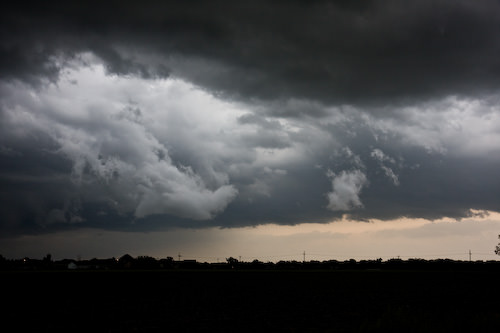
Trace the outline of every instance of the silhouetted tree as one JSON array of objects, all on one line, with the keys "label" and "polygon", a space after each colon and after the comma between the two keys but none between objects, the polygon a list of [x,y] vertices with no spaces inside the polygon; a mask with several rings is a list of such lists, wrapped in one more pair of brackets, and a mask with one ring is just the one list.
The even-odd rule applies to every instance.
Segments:
[{"label": "silhouetted tree", "polygon": [[[494,254],[500,255],[500,243],[498,244],[497,244],[494,252],[496,253]],[[500,235],[498,237],[500,240]]]},{"label": "silhouetted tree", "polygon": [[120,266],[126,268],[130,268],[132,265],[134,261],[134,259],[131,255],[127,254],[126,254],[119,258],[118,262]]},{"label": "silhouetted tree", "polygon": [[53,263],[52,260],[52,256],[49,252],[43,259],[40,264],[41,264],[42,267],[46,269],[51,268]]},{"label": "silhouetted tree", "polygon": [[174,260],[173,257],[168,256],[170,257],[160,259],[159,261],[160,263],[160,267],[163,268],[173,268],[174,264]]},{"label": "silhouetted tree", "polygon": [[233,268],[237,265],[239,261],[236,259],[232,257],[228,257],[230,258],[226,258],[226,260],[228,264],[231,268]]},{"label": "silhouetted tree", "polygon": [[136,259],[136,264],[137,268],[146,269],[151,269],[158,268],[158,263],[156,259],[152,257],[148,256],[138,256]]},{"label": "silhouetted tree", "polygon": [[7,266],[8,262],[7,259],[0,254],[0,269],[6,268],[8,265]]}]

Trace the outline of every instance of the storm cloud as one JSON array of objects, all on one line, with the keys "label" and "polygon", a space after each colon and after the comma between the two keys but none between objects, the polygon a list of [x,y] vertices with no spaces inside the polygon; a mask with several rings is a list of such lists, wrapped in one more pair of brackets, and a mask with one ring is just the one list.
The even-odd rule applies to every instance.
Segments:
[{"label": "storm cloud", "polygon": [[449,1],[394,1],[311,1],[231,3],[222,1],[150,3],[45,3],[31,7],[11,5],[0,13],[0,226],[4,231],[21,232],[86,227],[151,230],[171,226],[198,227],[231,227],[271,223],[286,224],[335,221],[345,216],[358,220],[415,217],[433,219],[448,217],[459,219],[471,215],[472,210],[500,210],[500,165],[499,52],[500,4],[495,1]]},{"label": "storm cloud", "polygon": [[247,4],[231,4],[224,1],[125,4],[119,2],[62,4],[54,3],[6,8],[2,14],[2,76],[36,80],[41,75],[53,78],[64,66],[64,60],[90,50],[105,62],[108,71],[119,75],[130,74],[151,77],[179,76],[217,92],[244,99],[255,98],[270,100],[296,98],[323,102],[327,104],[396,103],[457,94],[470,96],[495,91],[498,86],[499,48],[497,30],[500,26],[500,9],[497,1],[419,1],[409,4],[398,1],[360,1],[352,5],[348,1],[277,2],[257,1]]}]

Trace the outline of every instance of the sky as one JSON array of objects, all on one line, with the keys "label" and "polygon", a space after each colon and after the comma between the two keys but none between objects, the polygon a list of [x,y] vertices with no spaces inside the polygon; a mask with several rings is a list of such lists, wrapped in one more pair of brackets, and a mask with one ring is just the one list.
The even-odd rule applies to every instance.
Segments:
[{"label": "sky", "polygon": [[500,231],[500,42],[500,1],[322,1],[302,1],[62,2],[45,2],[28,6],[9,3],[0,14],[0,254],[6,257],[41,257],[50,252],[54,258],[104,258],[124,255],[178,256],[212,262],[232,256],[248,260],[301,260],[304,253],[313,260],[410,257],[468,259],[492,260]]}]

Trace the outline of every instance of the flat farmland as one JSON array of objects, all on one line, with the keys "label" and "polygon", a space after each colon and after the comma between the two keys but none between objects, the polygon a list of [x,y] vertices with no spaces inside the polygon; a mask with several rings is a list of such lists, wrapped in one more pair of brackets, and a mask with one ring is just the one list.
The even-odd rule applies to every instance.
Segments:
[{"label": "flat farmland", "polygon": [[2,322],[15,330],[36,331],[150,332],[209,331],[253,332],[265,330],[299,332],[305,331],[354,332],[394,331],[427,332],[460,331],[497,332],[500,325],[500,290],[498,273],[485,271],[389,271],[347,270],[343,271],[239,270],[172,270],[168,271],[50,271],[2,272]]}]

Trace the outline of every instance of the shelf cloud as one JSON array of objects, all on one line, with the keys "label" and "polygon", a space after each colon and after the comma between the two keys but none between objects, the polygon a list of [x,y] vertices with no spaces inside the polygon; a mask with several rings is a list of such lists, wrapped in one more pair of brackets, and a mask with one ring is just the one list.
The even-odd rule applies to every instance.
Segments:
[{"label": "shelf cloud", "polygon": [[221,1],[124,4],[116,2],[44,3],[30,7],[10,3],[0,14],[0,229],[10,233],[47,232],[64,228],[92,227],[123,230],[156,230],[172,226],[191,228],[252,226],[262,224],[326,223],[347,217],[360,221],[406,217],[431,219],[468,217],[475,211],[500,210],[500,144],[500,56],[500,4],[496,1],[443,1],[404,3],[397,1],[311,1],[231,3]]}]

